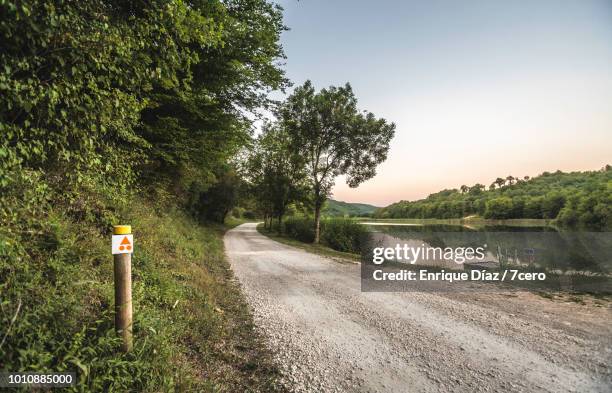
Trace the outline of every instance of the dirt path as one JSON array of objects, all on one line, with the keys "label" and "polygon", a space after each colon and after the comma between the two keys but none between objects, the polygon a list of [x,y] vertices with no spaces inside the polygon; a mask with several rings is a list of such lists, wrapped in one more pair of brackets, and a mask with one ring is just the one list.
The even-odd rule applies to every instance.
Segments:
[{"label": "dirt path", "polygon": [[361,293],[359,266],[341,263],[275,242],[257,232],[255,224],[244,224],[226,233],[225,247],[233,269],[242,286],[253,309],[257,326],[264,332],[285,376],[284,382],[290,389],[300,392],[424,392],[447,391],[467,392],[488,391],[513,392],[612,392],[612,313],[611,309],[556,302],[527,293],[503,294]]}]

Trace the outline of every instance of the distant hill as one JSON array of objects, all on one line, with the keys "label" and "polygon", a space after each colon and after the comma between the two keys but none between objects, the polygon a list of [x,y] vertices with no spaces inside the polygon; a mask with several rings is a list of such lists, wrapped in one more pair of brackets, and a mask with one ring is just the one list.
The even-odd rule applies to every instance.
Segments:
[{"label": "distant hill", "polygon": [[322,214],[326,216],[342,217],[347,216],[368,216],[372,214],[378,207],[372,205],[361,203],[352,203],[340,201],[329,199],[325,205],[323,209]]},{"label": "distant hill", "polygon": [[401,201],[377,210],[373,216],[380,218],[459,218],[473,215],[493,219],[516,219],[527,218],[554,219],[560,224],[571,226],[582,225],[593,228],[612,228],[612,167],[607,165],[599,171],[593,171],[564,173],[559,171],[553,173],[545,172],[535,178],[510,176],[497,178],[487,187],[481,184],[470,186],[463,185],[458,189],[443,190],[419,201]]}]

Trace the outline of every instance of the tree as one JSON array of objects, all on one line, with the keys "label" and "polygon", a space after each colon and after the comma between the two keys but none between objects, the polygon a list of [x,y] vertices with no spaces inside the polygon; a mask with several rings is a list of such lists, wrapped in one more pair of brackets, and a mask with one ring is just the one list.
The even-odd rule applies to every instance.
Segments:
[{"label": "tree", "polygon": [[193,199],[189,207],[193,215],[201,221],[211,221],[223,223],[228,213],[236,206],[241,179],[238,177],[234,168],[228,166],[217,173],[216,176],[218,180],[212,185],[205,190],[199,190],[190,194]]},{"label": "tree", "polygon": [[485,187],[483,184],[477,183],[469,189],[469,193],[475,195],[482,193],[484,191]]},{"label": "tree", "polygon": [[542,218],[542,197],[529,197],[526,202],[523,210],[524,218]]},{"label": "tree", "polygon": [[[1,141],[0,174],[6,169],[5,162],[15,162],[25,170],[44,171],[47,179],[53,179],[51,186],[59,190],[64,199],[79,198],[86,185],[111,185],[115,191],[129,187],[135,177],[131,167],[125,163],[143,163],[149,143],[135,132],[141,110],[146,106],[153,85],[163,85],[169,88],[185,88],[185,71],[199,57],[193,48],[221,45],[220,27],[199,8],[185,2],[152,1],[139,3],[113,0],[105,1],[84,0],[73,2],[28,1],[0,3],[0,43],[0,132],[3,137]],[[18,169],[11,164],[11,171]]]},{"label": "tree", "polygon": [[542,211],[544,218],[556,218],[558,214],[563,207],[565,203],[565,197],[561,193],[557,192],[550,192],[545,195],[542,204]]},{"label": "tree", "polygon": [[306,160],[306,167],[310,184],[315,220],[315,244],[320,240],[320,216],[322,205],[330,195],[335,179],[339,175],[345,175],[347,183],[350,187],[357,187],[360,183],[373,177],[376,173],[376,166],[386,159],[390,141],[394,135],[395,125],[383,119],[377,119],[371,112],[358,112],[357,101],[349,83],[342,87],[332,86],[317,93],[311,82],[307,81],[301,86],[297,87],[280,108],[278,115],[291,136],[293,148]]},{"label": "tree", "polygon": [[[210,0],[178,1],[154,0],[145,2],[84,0],[74,2],[32,1],[0,2],[0,135],[0,187],[6,186],[20,178],[30,183],[45,182],[49,191],[58,191],[57,201],[67,202],[69,214],[82,214],[73,210],[86,208],[85,195],[89,192],[118,199],[136,186],[146,185],[146,190],[171,195],[174,201],[187,202],[193,199],[190,190],[205,190],[219,180],[225,166],[251,137],[251,121],[246,116],[273,103],[266,95],[270,90],[283,89],[288,83],[279,62],[284,57],[279,35],[284,30],[281,7],[265,0]],[[26,179],[30,170],[44,176],[44,180]],[[1,200],[8,192],[0,188],[0,209],[9,204]]]},{"label": "tree", "polygon": [[504,219],[511,218],[511,214],[513,209],[513,202],[511,198],[507,197],[498,197],[490,200],[486,202],[485,218],[500,219]]},{"label": "tree", "polygon": [[[460,201],[465,204],[464,212],[484,214],[488,217],[507,218],[517,218],[556,219],[557,223],[564,226],[581,226],[593,229],[606,229],[612,227],[612,170],[607,166],[597,171],[565,173],[561,172],[547,173],[525,180],[515,179],[514,185],[505,185],[506,179],[498,178],[491,185],[488,191],[484,192],[473,186],[468,193],[459,194],[444,190],[430,195],[425,199],[411,202],[402,201],[377,210],[375,214],[377,217],[412,218],[440,218],[440,208],[446,202],[456,203]],[[501,194],[511,199],[512,207],[508,209],[507,200],[497,200]],[[453,207],[451,215],[457,215],[455,206]],[[503,192],[496,191],[501,188]]]},{"label": "tree", "polygon": [[292,148],[290,136],[280,123],[266,123],[263,128],[263,132],[257,139],[247,160],[245,175],[250,181],[252,193],[256,194],[265,218],[269,216],[278,218],[280,232],[282,219],[291,203],[303,200],[306,190],[305,160]]},{"label": "tree", "polygon": [[156,186],[162,181],[167,181],[177,194],[187,185],[197,181],[204,189],[218,180],[215,175],[251,138],[251,121],[245,114],[254,113],[273,104],[266,93],[272,90],[282,89],[289,84],[277,60],[285,58],[280,41],[280,34],[285,28],[282,22],[282,11],[279,6],[264,0],[228,0],[221,3],[217,1],[189,1],[187,7],[196,9],[221,26],[223,31],[201,28],[202,33],[206,32],[221,41],[223,45],[188,45],[189,52],[197,55],[180,74],[180,80],[187,81],[179,85],[154,83],[150,101],[142,113],[142,125],[137,131],[151,146],[147,163],[141,168],[145,178]]},{"label": "tree", "polygon": [[461,191],[461,193],[466,193],[467,191],[468,193],[469,187],[465,185],[461,185],[460,189]]}]

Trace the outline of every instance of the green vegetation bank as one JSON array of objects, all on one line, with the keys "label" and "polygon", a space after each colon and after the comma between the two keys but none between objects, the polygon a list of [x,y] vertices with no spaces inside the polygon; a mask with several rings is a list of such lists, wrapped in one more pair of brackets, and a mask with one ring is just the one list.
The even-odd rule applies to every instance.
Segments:
[{"label": "green vegetation bank", "polygon": [[417,201],[401,201],[375,211],[374,218],[420,218],[424,219],[435,218],[444,219],[459,218],[476,215],[489,219],[555,219],[557,224],[568,227],[583,227],[596,230],[612,229],[612,167],[608,164],[600,170],[594,171],[564,173],[560,171],[552,173],[546,172],[534,178],[525,177],[521,179],[510,176],[496,179],[487,189],[481,183],[470,187],[463,185],[458,189],[444,190]]}]

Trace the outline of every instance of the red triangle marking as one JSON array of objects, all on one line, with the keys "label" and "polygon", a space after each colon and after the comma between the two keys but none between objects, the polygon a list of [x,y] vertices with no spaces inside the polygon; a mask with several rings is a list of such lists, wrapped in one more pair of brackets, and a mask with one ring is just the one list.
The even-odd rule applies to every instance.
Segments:
[{"label": "red triangle marking", "polygon": [[126,235],[120,244],[122,245],[126,245],[125,244],[129,245],[130,243],[127,236]]}]

